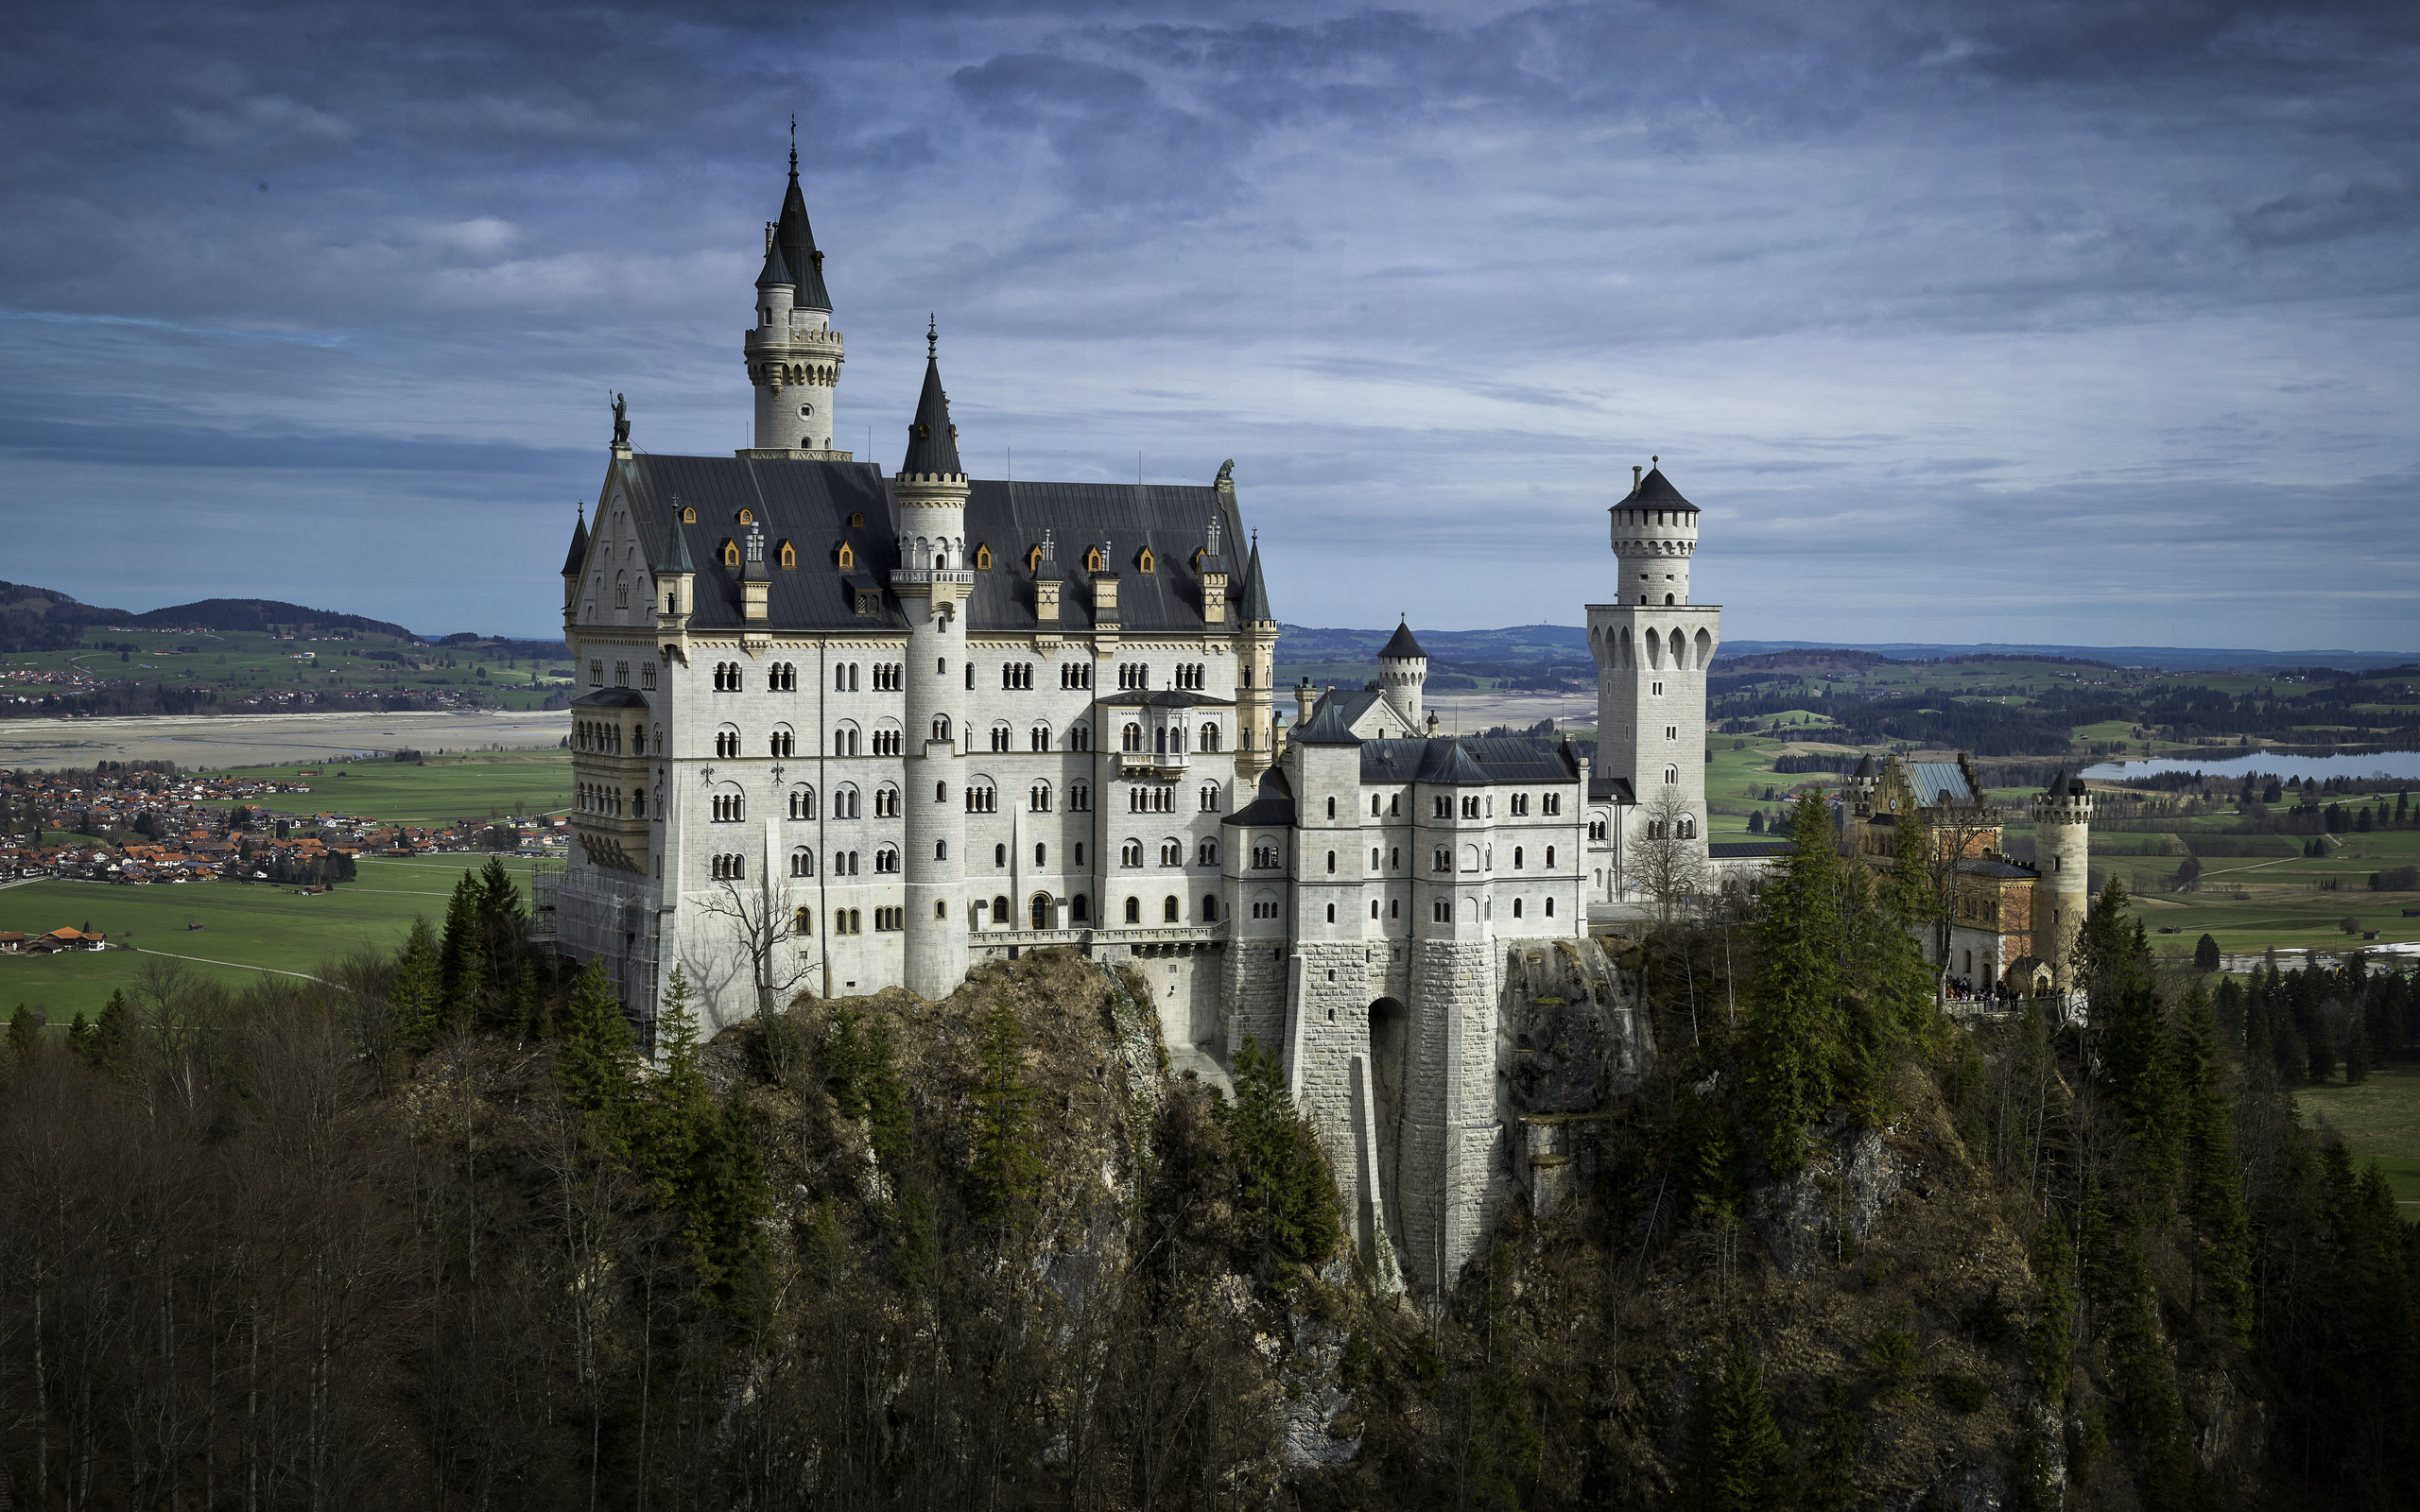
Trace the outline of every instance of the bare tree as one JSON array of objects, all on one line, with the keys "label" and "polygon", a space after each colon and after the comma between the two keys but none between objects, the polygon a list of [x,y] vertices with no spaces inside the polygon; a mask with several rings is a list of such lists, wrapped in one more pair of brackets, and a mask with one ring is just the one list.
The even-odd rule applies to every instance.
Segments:
[{"label": "bare tree", "polygon": [[1669,928],[1675,910],[1706,897],[1711,890],[1704,839],[1696,833],[1697,819],[1692,810],[1677,797],[1666,797],[1643,808],[1639,831],[1631,841],[1628,878],[1632,885],[1646,892],[1657,904],[1659,927]]},{"label": "bare tree", "polygon": [[1946,798],[1913,819],[1901,820],[1923,825],[1922,865],[1931,938],[1930,959],[1938,973],[1949,971],[1951,936],[1957,918],[1962,892],[1982,893],[1990,885],[1965,874],[1966,864],[1980,859],[1998,833],[2004,816],[1998,807],[1979,792],[1976,803],[1960,803]]},{"label": "bare tree", "polygon": [[821,958],[819,954],[785,948],[793,937],[793,916],[786,911],[770,878],[752,888],[744,882],[728,879],[719,882],[702,906],[707,913],[731,921],[741,950],[737,964],[745,967],[753,994],[757,1018],[768,1021],[781,1006],[786,996],[810,978]]}]

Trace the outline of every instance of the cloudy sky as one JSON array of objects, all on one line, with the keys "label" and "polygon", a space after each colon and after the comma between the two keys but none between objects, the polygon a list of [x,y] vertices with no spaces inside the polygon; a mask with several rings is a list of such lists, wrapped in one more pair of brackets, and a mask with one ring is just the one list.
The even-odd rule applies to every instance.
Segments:
[{"label": "cloudy sky", "polygon": [[0,77],[0,575],[136,610],[209,594],[272,596],[396,619],[425,632],[549,633],[574,502],[595,497],[616,388],[647,450],[710,453],[743,445],[750,400],[737,347],[796,111],[807,195],[847,350],[838,442],[896,467],[930,310],[971,467],[1087,480],[1205,480],[1231,455],[1282,618],[1317,625],[1575,623],[1612,589],[1605,510],[1652,453],[1704,513],[1696,585],[1737,637],[2420,649],[2420,9],[2408,5],[1690,3],[1366,9],[1317,6],[189,5],[93,1],[14,10]]}]

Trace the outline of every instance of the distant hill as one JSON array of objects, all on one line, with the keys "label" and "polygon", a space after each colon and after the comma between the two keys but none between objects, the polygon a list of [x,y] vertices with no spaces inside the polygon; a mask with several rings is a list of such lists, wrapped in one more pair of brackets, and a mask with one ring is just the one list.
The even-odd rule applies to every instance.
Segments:
[{"label": "distant hill", "polygon": [[0,581],[0,651],[27,652],[61,649],[75,644],[83,625],[123,623],[130,615],[125,610],[83,604],[66,593],[31,585]]},{"label": "distant hill", "polygon": [[273,627],[346,630],[417,641],[415,633],[397,624],[274,600],[214,598],[162,609],[112,622],[130,627],[151,629],[197,629],[229,631],[265,631]]},{"label": "distant hill", "polygon": [[[1849,667],[1882,661],[1956,660],[1981,656],[2016,657],[2122,667],[2149,667],[2178,671],[2272,671],[2317,665],[2354,671],[2394,666],[2414,659],[2412,653],[2368,653],[2339,649],[2275,651],[2242,648],[2096,646],[1993,643],[1963,644],[1923,643],[1875,644],[1785,640],[1734,640],[1723,643],[1720,663],[1727,667],[1739,659],[1773,657],[1768,667]],[[1531,624],[1487,630],[1455,631],[1412,627],[1434,668],[1445,663],[1567,663],[1589,659],[1583,627]],[[1279,660],[1290,663],[1372,662],[1393,630],[1280,626]]]}]

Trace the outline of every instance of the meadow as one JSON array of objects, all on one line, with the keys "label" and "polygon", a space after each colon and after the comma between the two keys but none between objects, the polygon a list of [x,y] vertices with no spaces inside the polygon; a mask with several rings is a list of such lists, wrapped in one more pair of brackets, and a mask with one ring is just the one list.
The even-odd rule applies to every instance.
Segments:
[{"label": "meadow", "polygon": [[2335,1085],[2299,1089],[2294,1094],[2299,1111],[2314,1127],[2324,1125],[2342,1134],[2358,1162],[2376,1158],[2401,1205],[2420,1207],[2420,1066],[2398,1064],[2379,1068],[2359,1086]]},{"label": "meadow", "polygon": [[570,804],[571,753],[558,750],[428,754],[419,764],[383,760],[250,766],[204,775],[303,782],[313,789],[309,794],[274,794],[262,800],[269,809],[301,814],[334,812],[415,825],[503,816],[567,812]]},{"label": "meadow", "polygon": [[270,689],[402,689],[415,693],[455,687],[477,690],[501,708],[539,709],[550,692],[570,686],[570,663],[504,656],[492,649],[427,646],[386,636],[365,635],[346,640],[289,641],[256,631],[162,631],[92,627],[84,631],[84,644],[55,651],[12,653],[0,660],[0,673],[74,671],[106,680],[186,685],[219,689],[222,701]]},{"label": "meadow", "polygon": [[[271,885],[216,881],[141,886],[46,880],[0,888],[0,927],[30,935],[64,926],[105,932],[113,945],[130,938],[135,949],[64,953],[44,957],[0,955],[0,1013],[25,1003],[47,1011],[53,1027],[64,1026],[78,1010],[95,1016],[115,989],[130,989],[146,965],[164,955],[188,957],[188,969],[236,987],[265,970],[309,974],[321,963],[363,949],[389,950],[401,943],[416,915],[440,925],[458,877],[485,866],[487,855],[463,853],[359,862],[359,880],[312,897]],[[530,858],[502,857],[527,891]]]}]

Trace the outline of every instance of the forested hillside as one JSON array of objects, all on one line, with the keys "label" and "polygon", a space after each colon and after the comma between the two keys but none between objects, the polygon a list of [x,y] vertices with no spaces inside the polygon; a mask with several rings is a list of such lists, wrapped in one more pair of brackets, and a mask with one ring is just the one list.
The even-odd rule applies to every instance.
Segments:
[{"label": "forested hillside", "polygon": [[1693,919],[1613,947],[1651,1006],[1657,1056],[1641,1090],[1593,1113],[1557,1114],[1573,1154],[1553,1211],[1514,1209],[1442,1308],[1395,1297],[1353,1262],[1322,1154],[1257,1045],[1236,1057],[1234,1098],[1169,1072],[1139,984],[1088,956],[1052,952],[982,969],[952,998],[810,1001],[699,1045],[677,974],[662,1005],[660,1066],[645,1071],[604,983],[533,954],[509,878],[466,878],[444,919],[389,958],[356,958],[231,995],[160,960],[132,999],[62,1032],[17,1016],[0,1093],[0,1451],[19,1505],[475,1507],[2155,1507],[2411,1505],[2418,1255],[2381,1178],[2296,1126],[2285,1087],[2319,1056],[2404,1057],[2414,1038],[2409,985],[2353,973],[2268,974],[2213,996],[2194,972],[2159,972],[2115,891],[2095,904],[2083,963],[2098,1008],[2092,1026],[1943,1017],[1904,932],[1914,870],[1877,879],[1814,843],[1820,810],[1795,811],[1802,842],[1753,913]]}]

